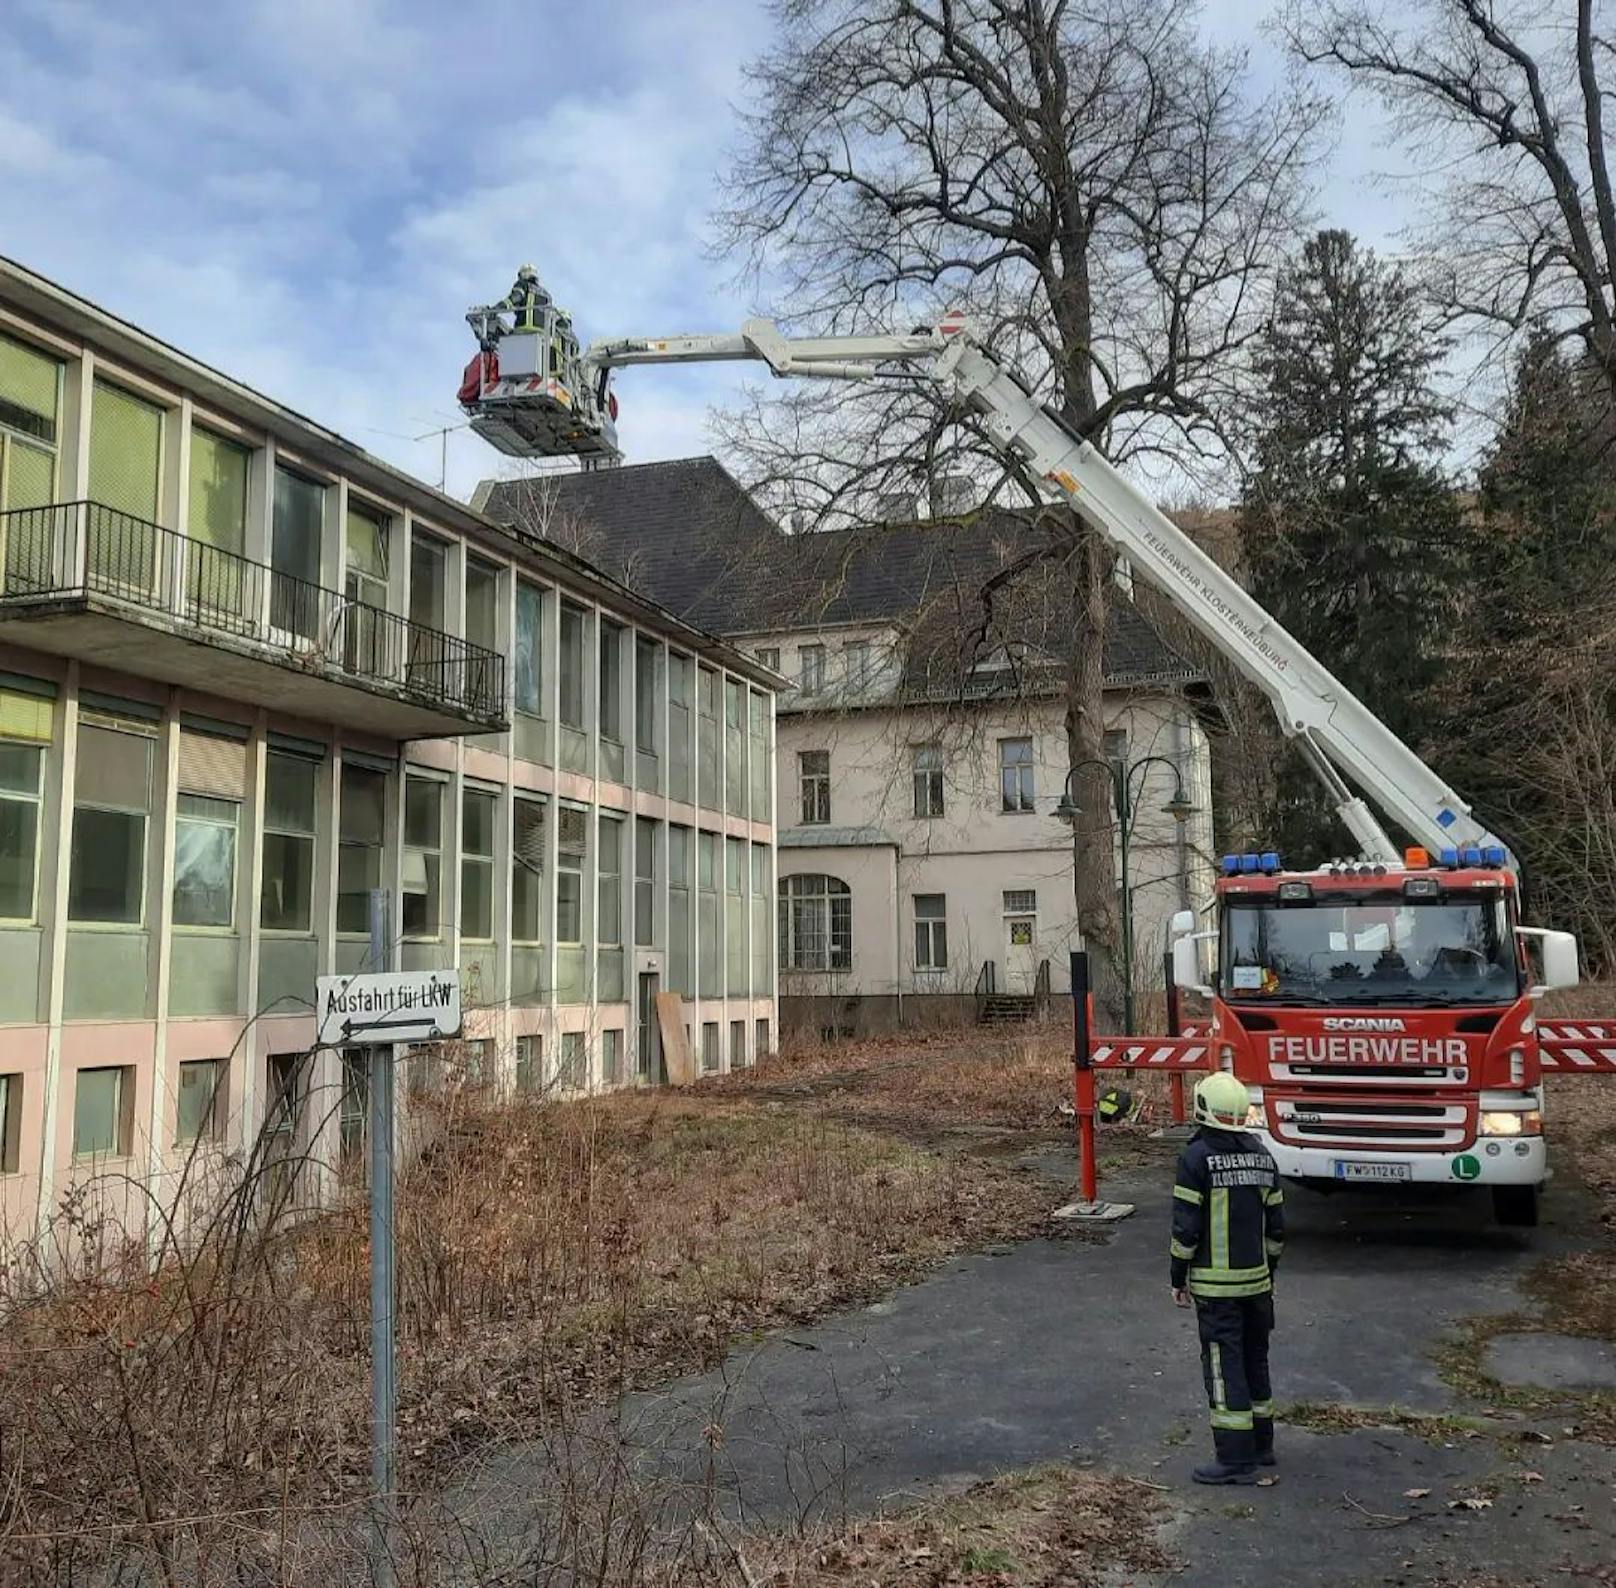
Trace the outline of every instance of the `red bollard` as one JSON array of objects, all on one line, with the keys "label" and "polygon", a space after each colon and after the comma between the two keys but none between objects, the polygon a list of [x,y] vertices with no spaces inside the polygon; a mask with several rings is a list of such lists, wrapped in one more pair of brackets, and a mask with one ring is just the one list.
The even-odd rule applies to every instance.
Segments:
[{"label": "red bollard", "polygon": [[1074,1028],[1074,1109],[1076,1117],[1080,1180],[1080,1199],[1055,1213],[1055,1217],[1107,1221],[1125,1217],[1134,1210],[1131,1204],[1101,1202],[1098,1197],[1096,1125],[1096,1086],[1091,1054],[1093,1007],[1087,954],[1080,951],[1071,953],[1070,964]]},{"label": "red bollard", "polygon": [[[1168,951],[1164,956],[1164,983],[1166,998],[1166,1027],[1168,1036],[1177,1036],[1181,1033],[1179,991],[1174,977],[1172,952]],[[1176,1071],[1169,1076],[1172,1124],[1179,1125],[1188,1123],[1184,1075]]]}]

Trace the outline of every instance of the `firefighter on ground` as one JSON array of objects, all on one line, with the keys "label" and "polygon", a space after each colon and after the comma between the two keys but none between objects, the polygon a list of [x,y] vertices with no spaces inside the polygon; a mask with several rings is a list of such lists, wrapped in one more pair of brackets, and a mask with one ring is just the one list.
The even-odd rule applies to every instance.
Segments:
[{"label": "firefighter on ground", "polygon": [[1200,1128],[1186,1145],[1178,1165],[1173,1201],[1170,1281],[1174,1302],[1183,1307],[1195,1303],[1213,1436],[1215,1461],[1194,1470],[1194,1481],[1210,1484],[1255,1484],[1258,1467],[1275,1465],[1272,1389],[1269,1366],[1269,1339],[1273,1324],[1273,1277],[1283,1242],[1282,1194],[1273,1157],[1244,1127],[1250,1102],[1246,1086],[1231,1074],[1220,1072],[1204,1076],[1194,1088],[1194,1118]]}]

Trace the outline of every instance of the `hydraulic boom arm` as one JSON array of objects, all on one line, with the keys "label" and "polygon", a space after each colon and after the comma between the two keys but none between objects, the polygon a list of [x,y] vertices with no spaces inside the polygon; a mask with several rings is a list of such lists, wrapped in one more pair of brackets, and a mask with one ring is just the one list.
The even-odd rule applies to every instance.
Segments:
[{"label": "hydraulic boom arm", "polygon": [[930,381],[981,416],[989,438],[1015,456],[1098,531],[1138,574],[1159,588],[1192,625],[1269,698],[1285,734],[1296,739],[1325,785],[1336,811],[1369,859],[1396,864],[1401,855],[1353,784],[1418,842],[1433,850],[1499,844],[1472,815],[1467,804],[1267,613],[1257,601],[1091,446],[1078,438],[981,345],[967,319],[955,314],[933,329],[897,337],[788,339],[768,320],[748,320],[737,335],[596,342],[583,355],[589,399],[604,406],[610,370],[628,365],[745,360],[764,361],[775,375],[867,379],[901,374]]}]

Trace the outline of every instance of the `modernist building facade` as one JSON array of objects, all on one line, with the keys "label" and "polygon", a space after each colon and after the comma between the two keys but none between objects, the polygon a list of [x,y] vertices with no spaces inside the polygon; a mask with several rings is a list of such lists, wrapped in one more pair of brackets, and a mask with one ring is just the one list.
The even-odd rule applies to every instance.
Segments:
[{"label": "modernist building facade", "polygon": [[[712,458],[700,458],[537,480],[486,484],[477,498],[494,517],[574,543],[688,619],[724,634],[788,681],[778,697],[779,948],[782,1019],[824,1030],[861,1031],[971,1016],[990,990],[1009,999],[1068,991],[1069,952],[1080,944],[1073,885],[1073,831],[1058,812],[1070,764],[1065,718],[1063,604],[1047,597],[1063,575],[1036,567],[983,635],[982,591],[1026,553],[1025,528],[999,514],[786,536]],[[1119,595],[1104,642],[1106,755],[1132,770],[1130,844],[1136,986],[1156,986],[1172,914],[1208,903],[1214,874],[1209,750],[1202,677]],[[1186,821],[1165,810],[1178,792],[1193,809]]]},{"label": "modernist building facade", "polygon": [[775,1041],[773,673],[574,555],[516,535],[315,424],[18,266],[0,261],[0,1224],[13,1237],[44,1227],[88,1180],[126,1185],[128,1222],[200,1158],[237,1163],[272,1136],[313,1194],[361,1148],[369,1051],[312,1053],[315,978],[370,967],[370,890],[391,891],[384,947],[392,969],[460,967],[467,1029],[453,1051],[413,1055],[413,1081],[573,1091],[653,1080],[663,1068],[656,997],[677,992],[691,1049],[707,1071],[748,1064]]}]

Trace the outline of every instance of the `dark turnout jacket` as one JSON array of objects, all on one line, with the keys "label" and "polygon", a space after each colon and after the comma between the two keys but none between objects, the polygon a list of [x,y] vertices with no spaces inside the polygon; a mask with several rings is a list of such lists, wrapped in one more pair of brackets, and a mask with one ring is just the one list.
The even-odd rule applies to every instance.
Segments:
[{"label": "dark turnout jacket", "polygon": [[1187,1288],[1199,1300],[1245,1297],[1268,1293],[1283,1243],[1283,1196],[1274,1159],[1255,1137],[1245,1133],[1203,1127],[1190,1139],[1180,1157],[1174,1189],[1170,1276],[1174,1289]]}]

